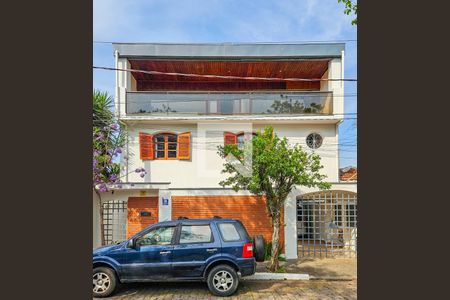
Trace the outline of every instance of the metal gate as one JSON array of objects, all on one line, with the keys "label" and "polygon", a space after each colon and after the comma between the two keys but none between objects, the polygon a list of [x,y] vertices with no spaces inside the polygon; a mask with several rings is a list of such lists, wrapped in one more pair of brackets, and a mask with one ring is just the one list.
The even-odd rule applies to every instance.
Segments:
[{"label": "metal gate", "polygon": [[352,192],[344,191],[325,191],[302,195],[297,198],[297,223],[298,245],[298,257],[356,257],[357,251],[357,194]]},{"label": "metal gate", "polygon": [[105,242],[106,245],[113,244],[126,240],[127,209],[127,201],[113,200],[115,201],[108,201],[102,203],[103,222],[103,230]]}]

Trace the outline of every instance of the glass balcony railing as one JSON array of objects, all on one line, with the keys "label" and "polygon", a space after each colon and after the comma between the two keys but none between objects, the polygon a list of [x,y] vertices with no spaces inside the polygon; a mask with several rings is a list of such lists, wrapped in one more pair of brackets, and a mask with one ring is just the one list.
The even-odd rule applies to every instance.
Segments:
[{"label": "glass balcony railing", "polygon": [[312,115],[331,115],[333,112],[332,92],[260,92],[244,93],[232,92],[228,93],[220,92],[192,92],[126,92],[126,113],[132,115],[139,114],[157,116],[188,116],[211,115]]}]

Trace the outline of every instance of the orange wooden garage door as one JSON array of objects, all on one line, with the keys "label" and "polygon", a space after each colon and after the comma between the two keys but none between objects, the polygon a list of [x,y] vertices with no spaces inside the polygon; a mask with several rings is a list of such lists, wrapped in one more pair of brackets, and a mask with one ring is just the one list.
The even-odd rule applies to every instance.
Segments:
[{"label": "orange wooden garage door", "polygon": [[[157,222],[158,222],[158,197],[128,197],[128,207],[127,230],[127,237],[130,237],[146,227]],[[150,212],[151,216],[141,216],[141,212]]]},{"label": "orange wooden garage door", "polygon": [[[182,216],[190,218],[210,218],[214,216],[219,216],[223,218],[231,218],[241,220],[245,226],[251,237],[258,234],[263,235],[266,242],[271,241],[272,230],[271,221],[266,211],[266,204],[264,199],[256,196],[172,196],[172,220]],[[284,245],[284,226],[281,226],[280,232],[281,236],[281,245]]]}]

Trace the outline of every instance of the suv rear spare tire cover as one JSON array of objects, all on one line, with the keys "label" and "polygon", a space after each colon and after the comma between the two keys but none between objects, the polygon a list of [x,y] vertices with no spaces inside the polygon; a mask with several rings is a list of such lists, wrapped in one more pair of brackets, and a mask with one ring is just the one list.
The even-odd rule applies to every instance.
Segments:
[{"label": "suv rear spare tire cover", "polygon": [[264,239],[262,235],[256,235],[254,238],[253,244],[254,248],[254,256],[257,262],[262,262],[264,261],[265,252],[265,248]]}]

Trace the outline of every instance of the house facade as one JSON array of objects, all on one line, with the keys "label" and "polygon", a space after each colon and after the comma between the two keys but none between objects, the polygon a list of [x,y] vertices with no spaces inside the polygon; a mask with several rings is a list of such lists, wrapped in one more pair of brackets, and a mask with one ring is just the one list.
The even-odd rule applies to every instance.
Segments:
[{"label": "house facade", "polygon": [[[242,220],[251,235],[262,234],[268,242],[271,238],[271,222],[266,210],[265,200],[246,191],[235,192],[228,188],[223,188],[218,184],[228,176],[221,173],[224,161],[217,153],[217,146],[232,144],[241,146],[266,125],[272,125],[277,135],[287,137],[290,143],[298,143],[308,151],[313,151],[322,157],[323,173],[332,184],[331,190],[323,192],[298,186],[286,200],[283,215],[284,227],[282,231],[283,252],[287,259],[309,254],[312,248],[327,251],[330,242],[336,250],[343,249],[356,253],[356,183],[344,183],[339,180],[339,125],[344,119],[344,85],[342,80],[327,80],[344,78],[344,44],[113,44],[116,72],[115,112],[125,125],[127,140],[121,163],[123,185],[111,186],[109,192],[103,193],[101,206],[94,193],[94,245],[98,245],[100,229],[104,231],[106,242],[124,239],[155,222],[183,217],[194,218],[206,218],[216,216],[235,218]],[[99,219],[98,208],[103,210],[103,223]],[[143,168],[145,173],[134,171]]]}]

